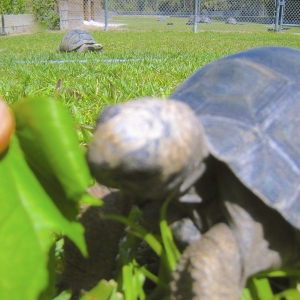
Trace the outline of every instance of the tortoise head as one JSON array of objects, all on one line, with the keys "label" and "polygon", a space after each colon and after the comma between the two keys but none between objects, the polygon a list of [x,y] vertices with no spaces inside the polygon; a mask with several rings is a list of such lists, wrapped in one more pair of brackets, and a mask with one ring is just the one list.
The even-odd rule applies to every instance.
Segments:
[{"label": "tortoise head", "polygon": [[174,189],[188,189],[201,174],[202,161],[209,154],[202,127],[193,111],[185,104],[179,101],[150,98],[144,99],[132,100],[125,103],[107,107],[100,113],[93,138],[87,152],[87,158],[92,174],[98,182],[110,187],[115,187],[137,197],[153,199],[164,198],[170,194]]},{"label": "tortoise head", "polygon": [[103,49],[103,45],[98,43],[94,43],[96,44],[93,44],[92,50],[95,51],[101,51]]}]

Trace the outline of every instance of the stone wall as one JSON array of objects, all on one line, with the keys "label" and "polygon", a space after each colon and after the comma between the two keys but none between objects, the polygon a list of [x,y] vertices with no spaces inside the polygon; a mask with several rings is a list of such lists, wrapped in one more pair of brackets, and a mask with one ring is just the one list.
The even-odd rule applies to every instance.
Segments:
[{"label": "stone wall", "polygon": [[[34,15],[30,14],[19,14],[17,15],[4,15],[4,30],[7,34],[14,33],[18,33],[29,32],[32,28],[34,24],[34,19],[35,21]],[[0,21],[1,34],[3,32],[2,23],[2,18],[0,14],[1,23]]]}]

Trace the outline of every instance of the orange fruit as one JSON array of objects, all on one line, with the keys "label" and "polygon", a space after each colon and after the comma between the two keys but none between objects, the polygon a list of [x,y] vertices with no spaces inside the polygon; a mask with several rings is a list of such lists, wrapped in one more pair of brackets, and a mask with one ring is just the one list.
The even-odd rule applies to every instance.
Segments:
[{"label": "orange fruit", "polygon": [[8,146],[11,137],[14,131],[15,127],[15,121],[14,116],[11,110],[8,105],[4,102],[4,100],[0,98],[0,154],[4,152],[4,151]]}]

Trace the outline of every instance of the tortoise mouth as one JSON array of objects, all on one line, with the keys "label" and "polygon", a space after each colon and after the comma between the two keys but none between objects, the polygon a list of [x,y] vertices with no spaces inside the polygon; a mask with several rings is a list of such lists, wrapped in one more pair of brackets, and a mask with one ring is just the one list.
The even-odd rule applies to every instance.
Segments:
[{"label": "tortoise mouth", "polygon": [[106,186],[119,189],[132,196],[144,199],[150,199],[155,200],[160,199],[164,199],[169,196],[171,192],[172,192],[181,185],[183,181],[181,172],[170,175],[167,180],[163,178],[163,171],[161,167],[151,168],[142,168],[135,170],[127,170],[121,167],[119,167],[112,169],[107,166],[97,166],[90,164],[91,173],[98,182]]}]

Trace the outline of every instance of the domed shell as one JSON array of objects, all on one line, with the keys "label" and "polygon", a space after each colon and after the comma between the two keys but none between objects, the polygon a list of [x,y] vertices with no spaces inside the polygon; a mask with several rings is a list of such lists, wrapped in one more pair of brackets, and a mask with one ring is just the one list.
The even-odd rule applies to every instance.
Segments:
[{"label": "domed shell", "polygon": [[82,30],[75,29],[67,32],[63,38],[60,45],[60,51],[65,51],[69,52],[70,51],[74,51],[80,47],[84,44],[94,44],[96,43],[92,36],[86,31]]},{"label": "domed shell", "polygon": [[213,62],[197,71],[176,89],[169,98],[184,101],[194,110],[204,128],[211,154],[228,165],[231,169],[242,182],[268,205],[276,209],[294,226],[300,229],[300,85],[300,50],[282,47],[262,47],[238,53]]}]

